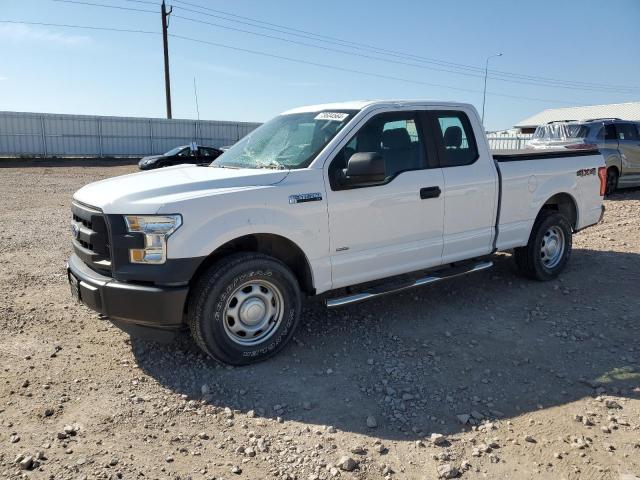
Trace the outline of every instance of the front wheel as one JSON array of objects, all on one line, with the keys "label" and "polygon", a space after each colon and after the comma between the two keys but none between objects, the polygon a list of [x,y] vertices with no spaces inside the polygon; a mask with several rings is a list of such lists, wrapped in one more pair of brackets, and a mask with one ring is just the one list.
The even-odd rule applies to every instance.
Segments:
[{"label": "front wheel", "polygon": [[567,219],[561,214],[552,210],[543,210],[535,221],[527,246],[515,248],[515,262],[522,273],[531,278],[542,281],[550,280],[556,277],[565,267],[569,259],[572,247],[572,229]]},{"label": "front wheel", "polygon": [[262,361],[280,351],[291,338],[299,321],[301,309],[301,296],[297,280],[289,268],[277,259],[258,253],[235,253],[215,264],[199,278],[194,287],[188,306],[188,319],[193,338],[200,348],[214,358],[224,363],[235,365],[243,365]]}]

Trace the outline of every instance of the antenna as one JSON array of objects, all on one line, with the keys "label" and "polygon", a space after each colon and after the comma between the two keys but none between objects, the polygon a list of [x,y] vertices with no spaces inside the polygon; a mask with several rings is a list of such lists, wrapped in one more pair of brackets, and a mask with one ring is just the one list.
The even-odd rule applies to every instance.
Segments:
[{"label": "antenna", "polygon": [[196,78],[194,75],[193,79],[194,91],[195,102],[197,115],[197,119],[199,122],[200,118],[199,111],[198,98],[197,89]]},{"label": "antenna", "polygon": [[193,79],[194,93],[196,109],[197,114],[196,131],[196,142],[198,141],[199,133],[200,122],[200,118],[198,100],[197,89],[196,78],[194,75]]}]

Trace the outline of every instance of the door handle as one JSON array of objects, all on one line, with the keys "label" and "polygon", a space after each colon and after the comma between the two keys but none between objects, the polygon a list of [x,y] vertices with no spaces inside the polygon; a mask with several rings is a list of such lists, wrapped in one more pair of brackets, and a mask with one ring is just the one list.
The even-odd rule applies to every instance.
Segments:
[{"label": "door handle", "polygon": [[420,198],[423,199],[436,198],[440,196],[441,192],[441,188],[437,186],[434,186],[430,187],[420,188]]}]

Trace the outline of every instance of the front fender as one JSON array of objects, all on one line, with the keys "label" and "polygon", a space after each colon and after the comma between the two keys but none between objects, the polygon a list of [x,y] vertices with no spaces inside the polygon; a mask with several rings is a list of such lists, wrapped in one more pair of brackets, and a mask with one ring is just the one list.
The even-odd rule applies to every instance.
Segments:
[{"label": "front fender", "polygon": [[230,241],[246,235],[255,234],[272,234],[284,237],[298,245],[308,258],[314,258],[314,245],[322,235],[322,229],[317,225],[310,225],[296,216],[288,215],[265,208],[241,208],[212,217],[209,221],[189,230],[188,233],[175,238],[170,238],[171,244],[171,256],[186,256],[207,256]]},{"label": "front fender", "polygon": [[168,258],[206,257],[228,242],[250,234],[270,234],[282,236],[297,245],[307,258],[314,278],[314,286],[318,292],[330,288],[331,281],[329,255],[328,214],[325,200],[289,204],[289,196],[307,192],[322,191],[313,177],[322,173],[306,171],[277,184],[188,199],[162,207],[163,212],[181,213],[183,217],[183,225],[168,239]]}]

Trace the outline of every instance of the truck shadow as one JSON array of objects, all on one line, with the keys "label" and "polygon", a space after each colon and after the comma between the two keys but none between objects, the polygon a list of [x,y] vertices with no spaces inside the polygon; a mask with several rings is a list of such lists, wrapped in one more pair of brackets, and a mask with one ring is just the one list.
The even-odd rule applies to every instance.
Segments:
[{"label": "truck shadow", "polygon": [[[451,433],[471,428],[470,424],[461,425],[458,415],[470,415],[470,422],[511,417],[601,394],[640,398],[640,348],[637,342],[640,320],[637,308],[638,254],[575,249],[567,272],[554,282],[539,283],[518,276],[509,255],[499,255],[492,270],[354,306],[328,312],[319,299],[308,303],[294,343],[268,362],[241,368],[226,367],[204,357],[186,336],[170,345],[161,346],[133,340],[133,350],[140,367],[164,386],[191,399],[268,418],[302,422],[313,429],[330,425],[340,430],[389,439],[416,439],[432,432]],[[376,418],[377,428],[367,427],[367,416]],[[602,297],[602,291],[617,292],[615,297]]]}]

